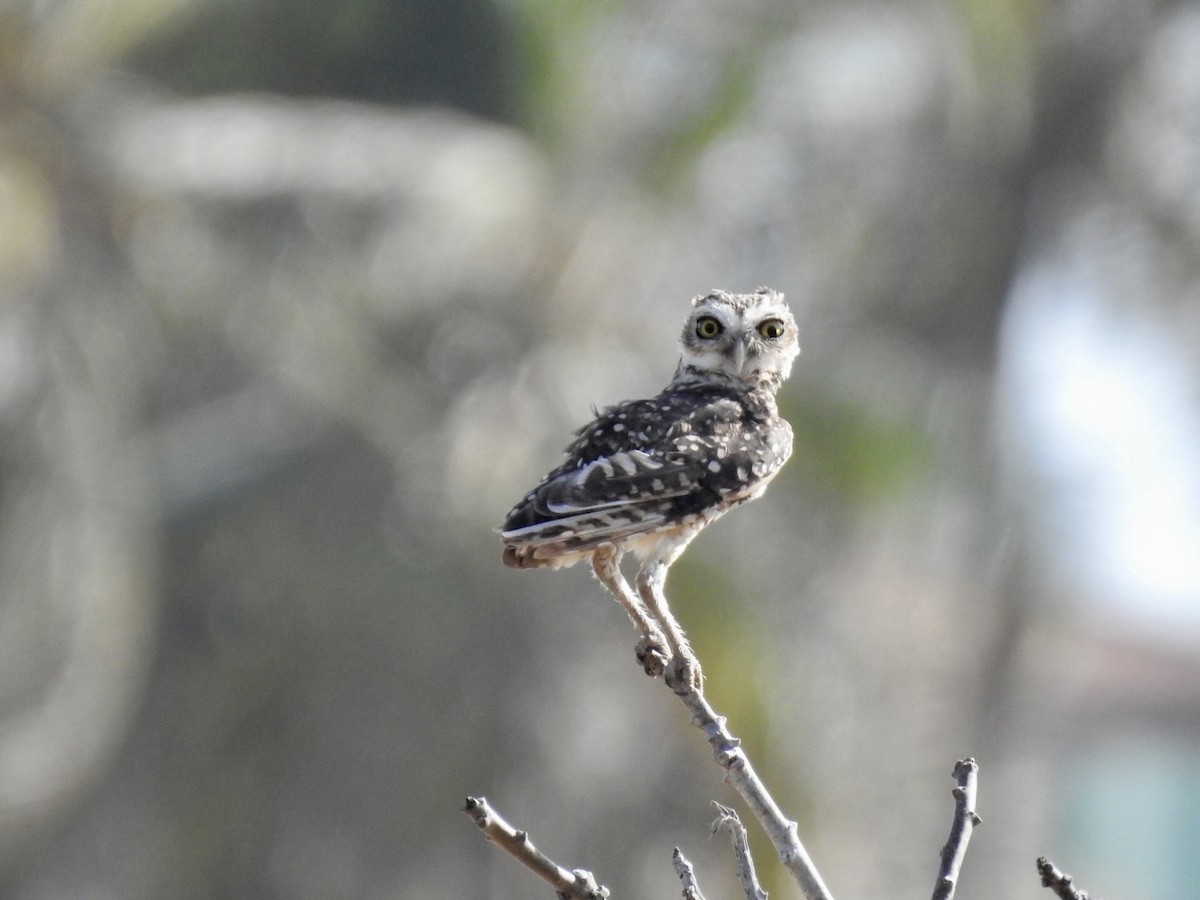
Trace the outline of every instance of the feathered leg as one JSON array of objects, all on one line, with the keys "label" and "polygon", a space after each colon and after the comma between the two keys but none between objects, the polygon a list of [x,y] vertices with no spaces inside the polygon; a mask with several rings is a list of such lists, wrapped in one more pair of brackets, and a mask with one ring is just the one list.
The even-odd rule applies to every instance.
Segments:
[{"label": "feathered leg", "polygon": [[646,606],[665,631],[672,658],[667,673],[667,683],[677,690],[702,687],[702,675],[700,665],[682,628],[671,612],[665,594],[665,582],[669,567],[682,553],[690,540],[690,536],[684,540],[663,548],[659,552],[647,559],[640,569],[635,579],[638,592]]},{"label": "feathered leg", "polygon": [[611,545],[605,545],[597,549],[592,556],[593,570],[600,581],[626,611],[642,636],[635,649],[638,661],[649,676],[656,677],[663,673],[669,654],[674,655],[674,648],[664,637],[661,629],[654,621],[649,610],[627,582],[620,569],[621,552]]}]

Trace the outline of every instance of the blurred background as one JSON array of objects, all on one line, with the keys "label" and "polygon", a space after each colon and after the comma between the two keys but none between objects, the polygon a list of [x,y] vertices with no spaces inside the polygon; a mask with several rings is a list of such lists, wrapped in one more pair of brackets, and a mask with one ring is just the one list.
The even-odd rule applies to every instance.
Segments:
[{"label": "blurred background", "polygon": [[[710,528],[673,569],[667,590],[705,665],[709,693],[790,815],[836,897],[928,896],[950,821],[953,762],[978,757],[981,813],[959,897],[1039,897],[1034,858],[1046,853],[1095,895],[1166,900],[1200,894],[1200,112],[1200,5],[1183,2],[932,0],[846,3],[488,0],[5,0],[0,7],[0,895],[15,898],[493,898],[550,896],[459,813],[465,794],[482,794],[564,865],[591,868],[620,897],[677,896],[670,849],[683,847],[711,898],[738,896],[725,840],[708,838],[712,799],[737,805],[678,701],[636,669],[633,628],[586,571],[509,572],[491,528],[557,456],[592,407],[660,390],[674,369],[676,335],[694,294],[769,285],[789,295],[805,349],[779,401],[797,432],[796,455],[764,499]],[[758,864],[773,897],[797,896],[760,840]]]}]

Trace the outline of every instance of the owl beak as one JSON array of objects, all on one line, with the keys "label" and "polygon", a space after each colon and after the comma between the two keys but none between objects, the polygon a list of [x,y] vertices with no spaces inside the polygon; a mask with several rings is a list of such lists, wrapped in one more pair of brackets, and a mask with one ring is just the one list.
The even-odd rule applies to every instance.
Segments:
[{"label": "owl beak", "polygon": [[743,375],[747,356],[746,345],[739,341],[733,347],[732,359],[734,372],[739,376]]}]

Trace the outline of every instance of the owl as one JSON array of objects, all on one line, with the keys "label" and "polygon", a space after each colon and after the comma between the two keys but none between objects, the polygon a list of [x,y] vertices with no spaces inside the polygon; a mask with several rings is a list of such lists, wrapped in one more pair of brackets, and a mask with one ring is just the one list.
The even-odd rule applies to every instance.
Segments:
[{"label": "owl", "polygon": [[[694,299],[680,338],[681,356],[672,381],[656,397],[623,402],[603,410],[577,432],[560,465],[551,471],[508,512],[500,529],[504,564],[514,568],[562,567],[588,560],[597,578],[626,610],[641,635],[635,652],[648,675],[664,676],[677,692],[700,687],[701,670],[684,632],[670,611],[664,591],[668,569],[702,529],[735,507],[759,497],[792,453],[792,429],[779,415],[775,397],[800,351],[796,324],[782,294],[766,287],[746,295],[716,290]],[[632,587],[622,572],[621,559],[628,552],[640,561]]]}]

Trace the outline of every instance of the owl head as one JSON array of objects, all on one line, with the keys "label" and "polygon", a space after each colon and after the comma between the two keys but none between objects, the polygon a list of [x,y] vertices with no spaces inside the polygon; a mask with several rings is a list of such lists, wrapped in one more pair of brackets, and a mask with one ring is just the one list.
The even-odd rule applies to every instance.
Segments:
[{"label": "owl head", "polygon": [[791,367],[800,350],[797,327],[783,295],[769,288],[763,287],[751,294],[734,294],[718,290],[696,297],[680,338],[681,358],[679,372],[692,377],[718,375],[739,380],[751,385],[777,388],[790,373]]}]

